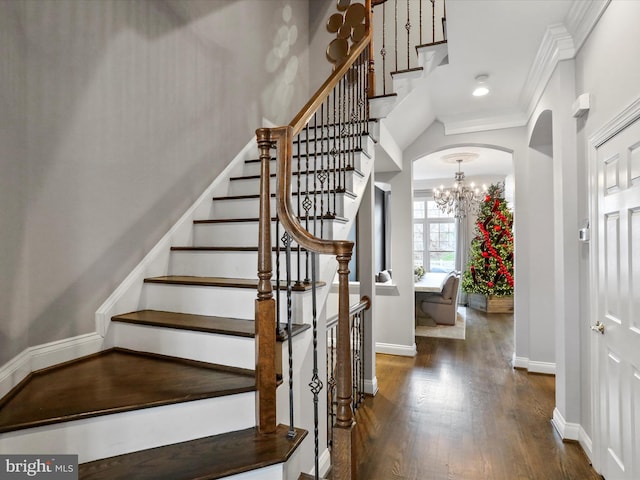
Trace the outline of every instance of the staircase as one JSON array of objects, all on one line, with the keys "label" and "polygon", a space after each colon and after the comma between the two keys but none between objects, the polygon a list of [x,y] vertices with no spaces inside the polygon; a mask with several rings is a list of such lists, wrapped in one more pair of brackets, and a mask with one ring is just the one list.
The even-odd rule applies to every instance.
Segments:
[{"label": "staircase", "polygon": [[[256,297],[259,179],[256,173],[255,140],[224,174],[186,215],[191,225],[175,227],[99,312],[98,326],[105,334],[102,352],[32,373],[0,402],[0,450],[4,454],[79,454],[80,479],[211,479],[237,475],[233,478],[288,478],[286,462],[299,455],[290,468],[296,471],[311,471],[310,454],[300,454],[307,432],[299,427],[291,439],[286,426],[280,424],[275,434],[261,435],[256,430],[256,405],[254,301]],[[366,151],[359,151],[355,167],[346,173],[345,188],[340,193],[334,218],[325,220],[324,235],[343,239],[352,223],[373,162]],[[310,347],[308,285],[296,286],[292,305],[297,319],[291,334],[277,338],[281,349],[290,340],[301,353]],[[326,257],[320,260],[320,285],[332,282],[336,263]],[[278,422],[287,422],[287,394],[278,394]],[[288,383],[288,372],[278,372],[280,382]],[[313,425],[297,411],[300,425]],[[167,247],[167,242],[177,239],[188,241]],[[108,324],[100,323],[106,312],[111,312]],[[302,377],[299,389],[306,388],[309,379]],[[329,288],[320,288],[323,303]],[[371,152],[372,142],[367,136],[364,143]],[[305,142],[294,153],[306,151]],[[296,381],[303,373],[295,371]],[[156,272],[146,277],[142,272]]]},{"label": "staircase", "polygon": [[[331,466],[334,478],[355,478],[355,461],[347,268],[353,244],[345,239],[351,229],[373,167],[373,142],[368,133],[368,48],[371,38],[369,30],[352,48],[352,55],[340,65],[289,126],[261,130],[96,312],[96,330],[104,339],[99,351],[87,356],[69,355],[69,361],[31,372],[0,400],[0,451],[4,454],[77,454],[81,479],[157,479],[185,480],[225,478],[267,480],[298,478],[300,472],[313,473],[316,479]],[[337,358],[330,374],[335,395],[327,406],[326,393],[319,394],[330,373],[317,366],[328,347],[317,340],[324,332],[324,306],[337,271],[340,284],[339,321],[330,345]],[[329,459],[327,411],[336,419],[331,432],[333,451]],[[282,249],[286,250],[287,275],[279,273]],[[289,274],[290,265],[297,266],[297,276]],[[272,346],[264,338],[276,336]],[[272,280],[271,264],[277,265]]]}]

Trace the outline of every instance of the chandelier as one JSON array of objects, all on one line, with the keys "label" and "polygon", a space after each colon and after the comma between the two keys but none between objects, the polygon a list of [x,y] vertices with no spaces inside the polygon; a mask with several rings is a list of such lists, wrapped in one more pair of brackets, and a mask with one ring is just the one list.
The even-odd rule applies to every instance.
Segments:
[{"label": "chandelier", "polygon": [[433,196],[437,206],[444,213],[448,215],[453,214],[454,218],[459,219],[465,218],[470,213],[477,213],[482,196],[486,191],[486,186],[481,190],[472,183],[466,187],[464,180],[465,176],[461,169],[462,157],[455,160],[458,164],[458,172],[455,173],[455,181],[452,188],[445,190],[443,186],[439,188],[434,189]]}]

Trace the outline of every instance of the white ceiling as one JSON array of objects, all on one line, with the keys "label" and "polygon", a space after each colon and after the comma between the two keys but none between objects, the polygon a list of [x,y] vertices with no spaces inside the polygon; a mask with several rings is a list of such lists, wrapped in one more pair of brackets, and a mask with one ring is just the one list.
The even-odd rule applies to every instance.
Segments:
[{"label": "white ceiling", "polygon": [[[428,123],[402,121],[405,115],[390,115],[385,121],[385,126],[398,141],[400,148],[405,149],[435,118],[445,124],[445,129],[451,125],[492,123],[515,126],[526,122],[530,98],[526,96],[527,81],[548,25],[563,23],[574,0],[446,0],[449,64],[435,69],[422,87],[409,97],[412,108],[421,110]],[[503,152],[474,147],[470,150],[479,154],[479,158],[462,167],[466,175],[506,175],[512,172],[511,156]],[[442,162],[441,156],[451,152],[438,152],[414,162],[414,177],[422,179],[451,178],[458,165]],[[475,82],[475,77],[480,74],[489,74],[488,84],[491,90],[489,95],[477,98],[471,95]]]}]

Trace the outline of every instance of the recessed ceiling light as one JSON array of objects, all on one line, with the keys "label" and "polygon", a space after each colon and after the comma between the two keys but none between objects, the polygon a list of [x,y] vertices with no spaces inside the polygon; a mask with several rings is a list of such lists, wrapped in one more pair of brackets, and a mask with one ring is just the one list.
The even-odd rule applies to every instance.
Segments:
[{"label": "recessed ceiling light", "polygon": [[478,97],[487,95],[490,91],[486,83],[489,77],[485,74],[475,76],[476,83],[476,87],[472,93],[472,95]]}]

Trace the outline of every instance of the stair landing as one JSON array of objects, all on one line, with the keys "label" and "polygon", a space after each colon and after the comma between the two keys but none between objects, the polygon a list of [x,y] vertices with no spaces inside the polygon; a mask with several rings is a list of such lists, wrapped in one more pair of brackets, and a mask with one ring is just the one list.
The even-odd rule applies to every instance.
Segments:
[{"label": "stair landing", "polygon": [[3,399],[0,405],[0,433],[10,431],[138,409],[255,391],[255,377],[253,371],[157,355],[140,353],[117,348],[33,373]]}]

